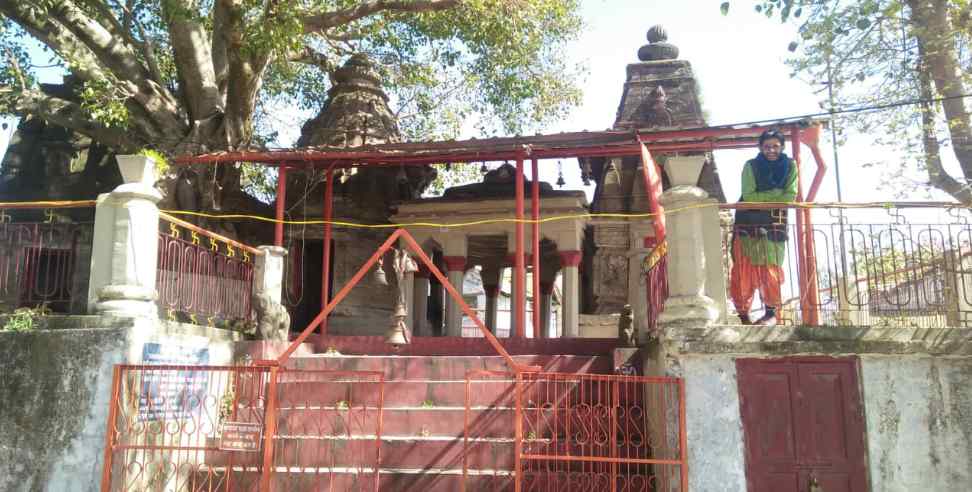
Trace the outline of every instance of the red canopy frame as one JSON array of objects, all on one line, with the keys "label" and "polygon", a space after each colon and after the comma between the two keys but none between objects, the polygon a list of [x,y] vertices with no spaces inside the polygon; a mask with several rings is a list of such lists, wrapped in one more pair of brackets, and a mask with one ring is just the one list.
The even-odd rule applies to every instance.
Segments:
[{"label": "red canopy frame", "polygon": [[[641,158],[644,184],[648,197],[648,212],[653,214],[654,240],[660,245],[665,237],[665,216],[660,201],[662,190],[661,171],[652,156],[659,153],[699,152],[757,147],[759,134],[770,129],[779,130],[791,140],[799,178],[798,202],[813,202],[827,169],[819,147],[820,130],[827,120],[800,120],[784,120],[760,125],[565,133],[519,137],[383,144],[349,148],[319,147],[296,149],[230,151],[175,158],[172,163],[180,165],[250,162],[278,168],[276,207],[275,245],[282,246],[284,234],[283,226],[286,195],[286,174],[289,169],[322,169],[326,171],[324,206],[324,252],[322,278],[322,306],[327,304],[333,205],[333,170],[358,167],[419,165],[511,160],[516,162],[515,211],[515,282],[526,287],[526,274],[524,230],[525,212],[524,161],[529,158],[532,164],[531,217],[533,230],[532,265],[534,272],[534,327],[539,323],[539,234],[540,207],[538,170],[539,160],[587,157],[636,157]],[[809,325],[816,324],[816,288],[816,264],[812,241],[807,233],[812,227],[809,209],[797,210],[797,238],[796,243],[803,315]],[[803,194],[803,175],[800,142],[810,148],[816,167],[808,192]],[[525,288],[514,302],[516,336],[525,337]],[[326,334],[326,318],[321,325],[322,334]]]}]

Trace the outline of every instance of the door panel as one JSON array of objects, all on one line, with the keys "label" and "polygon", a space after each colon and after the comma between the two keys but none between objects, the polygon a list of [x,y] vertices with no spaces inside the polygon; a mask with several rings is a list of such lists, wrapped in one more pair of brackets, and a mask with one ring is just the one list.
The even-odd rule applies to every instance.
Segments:
[{"label": "door panel", "polygon": [[741,411],[746,448],[747,483],[750,492],[779,491],[810,492],[810,476],[814,476],[825,492],[867,492],[863,415],[857,380],[857,358],[806,357],[779,359],[738,359],[737,364]]}]

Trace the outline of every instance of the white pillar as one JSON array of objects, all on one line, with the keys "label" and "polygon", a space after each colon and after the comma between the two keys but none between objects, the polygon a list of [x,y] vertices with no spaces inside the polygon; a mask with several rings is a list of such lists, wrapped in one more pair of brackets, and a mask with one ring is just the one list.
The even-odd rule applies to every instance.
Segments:
[{"label": "white pillar", "polygon": [[111,192],[99,196],[96,207],[95,228],[88,296],[89,312],[118,316],[157,318],[156,287],[159,223],[159,211],[156,205],[162,197],[154,187],[155,176],[153,159],[143,156],[118,155],[117,159],[124,183]]},{"label": "white pillar", "polygon": [[704,202],[711,206],[700,208],[704,243],[704,253],[706,260],[706,266],[705,295],[712,299],[719,312],[717,322],[724,325],[727,321],[727,291],[725,265],[723,260],[722,239],[723,232],[717,200],[710,198]]},{"label": "white pillar", "polygon": [[535,336],[539,338],[552,338],[556,336],[556,333],[550,334],[550,326],[553,284],[553,282],[541,282],[540,287],[540,306],[541,310],[540,317],[540,326]]},{"label": "white pillar", "polygon": [[562,250],[558,252],[561,260],[561,270],[563,286],[562,299],[563,326],[562,335],[565,339],[579,337],[579,270],[582,254],[580,250]]},{"label": "white pillar", "polygon": [[284,263],[284,258],[288,252],[286,248],[275,246],[260,246],[256,248],[263,253],[254,258],[254,266],[253,289],[254,296],[268,295],[273,303],[281,304],[282,294]]},{"label": "white pillar", "polygon": [[[451,336],[458,337],[462,336],[461,327],[463,313],[459,305],[454,298],[446,293],[445,297],[446,311],[446,323],[445,336]],[[449,282],[454,286],[457,292],[462,293],[464,275],[465,271],[466,260],[466,256],[444,256],[443,258],[447,268],[447,274]]]},{"label": "white pillar", "polygon": [[[703,327],[713,323],[719,318],[719,311],[712,299],[706,295],[707,268],[703,226],[703,215],[699,205],[710,203],[707,192],[695,186],[704,161],[702,157],[669,158],[664,166],[673,186],[662,194],[661,202],[666,211],[668,251],[668,270],[669,296],[658,322],[663,325],[680,325],[694,327]],[[721,262],[721,255],[711,261]]]},{"label": "white pillar", "polygon": [[486,300],[484,322],[488,329],[495,335],[497,332],[496,328],[498,308],[498,299],[500,291],[502,267],[498,265],[484,265],[481,274]]},{"label": "white pillar", "polygon": [[640,341],[647,341],[648,330],[647,325],[648,313],[646,273],[643,266],[651,248],[646,247],[646,240],[653,240],[654,234],[652,223],[648,221],[642,220],[637,222],[633,221],[629,223],[630,240],[628,278],[628,303],[631,307],[634,326]]},{"label": "white pillar", "polygon": [[432,336],[427,317],[428,303],[430,284],[429,278],[431,274],[425,265],[420,264],[418,272],[414,272],[412,309],[411,309],[413,320],[412,331],[414,336]]}]

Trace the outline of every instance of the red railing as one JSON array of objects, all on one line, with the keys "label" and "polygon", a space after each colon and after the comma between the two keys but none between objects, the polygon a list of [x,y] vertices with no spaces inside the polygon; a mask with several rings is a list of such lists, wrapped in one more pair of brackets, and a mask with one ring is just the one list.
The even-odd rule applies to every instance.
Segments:
[{"label": "red railing", "polygon": [[[0,209],[0,312],[23,307],[45,307],[55,312],[68,313],[83,313],[85,308],[88,276],[84,274],[88,266],[90,247],[90,235],[93,228],[90,218],[91,202],[57,204],[55,209],[32,203],[4,203]],[[81,208],[89,210],[66,211]]]},{"label": "red railing", "polygon": [[219,366],[119,365],[115,367],[106,438],[101,491],[202,491],[329,490],[344,491],[377,490],[384,380],[381,373],[346,371],[281,370],[264,366],[230,367]]},{"label": "red railing", "polygon": [[253,315],[251,310],[254,260],[261,251],[170,216],[162,215],[160,222],[158,259],[157,288],[160,314],[169,319],[176,319],[202,325],[227,327],[240,320],[251,320]]},{"label": "red railing", "polygon": [[491,371],[475,371],[467,374],[466,385],[463,475],[464,490],[509,490],[511,485],[518,491],[574,490],[625,491],[688,490],[684,393],[682,379],[607,375],[530,372],[511,373]]}]

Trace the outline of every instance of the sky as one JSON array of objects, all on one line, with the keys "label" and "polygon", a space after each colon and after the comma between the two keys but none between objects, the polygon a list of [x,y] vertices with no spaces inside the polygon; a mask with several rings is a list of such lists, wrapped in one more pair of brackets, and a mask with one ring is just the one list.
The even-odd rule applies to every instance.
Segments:
[{"label": "sky", "polygon": [[[821,95],[814,93],[822,88],[790,77],[790,69],[783,63],[790,54],[786,46],[797,38],[795,25],[780,23],[755,12],[750,0],[734,0],[728,16],[721,15],[719,0],[585,0],[582,4],[582,16],[586,25],[581,37],[565,50],[564,56],[586,65],[588,73],[581,85],[584,93],[583,103],[566,118],[544,129],[544,133],[607,129],[613,124],[625,78],[627,64],[637,62],[637,49],[647,43],[645,36],[651,25],[660,24],[666,28],[671,43],[680,48],[680,58],[691,63],[701,91],[703,106],[711,125],[717,125],[794,116],[819,112]],[[845,201],[856,202],[891,199],[889,191],[878,186],[877,169],[864,169],[859,163],[884,157],[890,161],[896,157],[886,149],[875,149],[867,136],[852,134],[840,151],[840,169]],[[715,157],[727,197],[730,201],[739,196],[739,177],[743,163],[754,155],[756,151],[717,151]],[[837,201],[831,143],[827,138],[821,147],[830,168],[817,197],[817,201]],[[582,188],[576,161],[562,163],[568,188]],[[552,182],[557,180],[556,165],[543,165],[541,179]],[[0,132],[0,151],[4,150],[11,128]],[[295,139],[299,131],[299,124],[281,133]],[[914,193],[916,198],[926,198],[926,193]],[[468,131],[463,137],[478,136]],[[935,199],[947,198],[939,193]],[[805,187],[810,185],[806,176]]]}]

